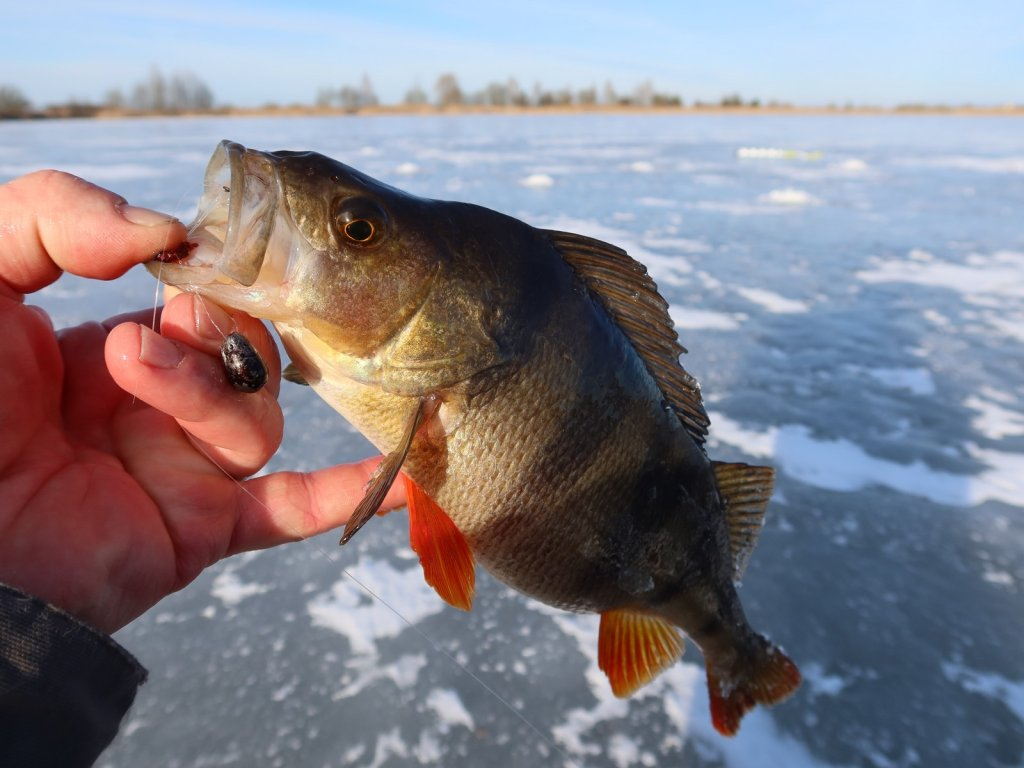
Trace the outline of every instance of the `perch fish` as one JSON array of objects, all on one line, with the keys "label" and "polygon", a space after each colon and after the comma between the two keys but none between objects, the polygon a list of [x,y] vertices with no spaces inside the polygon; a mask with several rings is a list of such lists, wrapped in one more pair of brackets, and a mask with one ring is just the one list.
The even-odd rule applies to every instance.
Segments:
[{"label": "perch fish", "polygon": [[680,345],[665,303],[643,265],[613,245],[579,235],[536,228],[482,206],[414,197],[315,152],[256,152],[233,142],[221,142],[208,165],[199,212],[179,257],[154,260],[149,267],[162,281],[273,322],[292,361],[286,377],[308,384],[386,455],[341,540],[347,541],[372,518],[393,481],[406,483],[411,541],[427,580],[448,603],[468,611],[473,599],[476,563],[529,597],[564,610],[599,613],[598,661],[616,695],[627,696],[680,658],[687,634],[705,658],[713,724],[721,734],[735,734],[744,713],[757,704],[773,704],[793,694],[801,679],[795,663],[747,623],[735,586],[755,544],[774,482],[771,468],[711,461],[703,449],[709,424],[698,384],[679,364]]}]

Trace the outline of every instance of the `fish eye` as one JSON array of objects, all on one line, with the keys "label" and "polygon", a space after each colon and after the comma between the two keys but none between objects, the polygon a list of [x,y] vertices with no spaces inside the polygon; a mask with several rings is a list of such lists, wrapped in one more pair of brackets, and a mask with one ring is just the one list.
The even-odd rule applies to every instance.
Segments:
[{"label": "fish eye", "polygon": [[384,233],[387,217],[381,207],[374,201],[364,198],[349,198],[338,201],[335,206],[334,221],[336,236],[341,245],[371,246],[380,241]]},{"label": "fish eye", "polygon": [[344,231],[347,237],[352,240],[358,242],[365,242],[371,239],[375,233],[375,228],[371,222],[365,219],[356,219],[345,224]]}]

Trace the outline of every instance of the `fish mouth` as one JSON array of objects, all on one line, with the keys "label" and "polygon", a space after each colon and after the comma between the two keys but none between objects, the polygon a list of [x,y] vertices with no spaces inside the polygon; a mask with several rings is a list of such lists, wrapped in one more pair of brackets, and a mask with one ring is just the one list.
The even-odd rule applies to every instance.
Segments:
[{"label": "fish mouth", "polygon": [[216,148],[205,171],[203,192],[194,221],[188,226],[187,245],[177,252],[159,254],[146,267],[161,281],[183,289],[212,294],[218,286],[247,288],[255,285],[266,266],[268,252],[278,219],[279,201],[283,198],[273,156],[247,148],[235,142],[224,140]]}]

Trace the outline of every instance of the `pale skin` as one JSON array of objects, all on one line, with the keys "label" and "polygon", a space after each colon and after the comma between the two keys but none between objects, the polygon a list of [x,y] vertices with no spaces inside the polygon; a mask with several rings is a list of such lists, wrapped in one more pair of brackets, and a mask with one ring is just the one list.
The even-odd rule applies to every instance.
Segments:
[{"label": "pale skin", "polygon": [[[380,457],[308,473],[281,472],[248,479],[272,457],[282,439],[283,419],[277,400],[281,366],[276,347],[263,324],[247,315],[226,311],[185,293],[170,300],[161,312],[158,334],[149,328],[151,310],[55,331],[46,313],[25,303],[26,296],[54,282],[64,272],[108,281],[184,240],[185,228],[170,216],[132,206],[115,194],[65,173],[43,170],[0,186],[0,479],[0,581],[40,597],[107,633],[120,629],[169,594],[186,586],[205,568],[230,555],[299,540],[344,524],[359,500]],[[260,352],[271,371],[268,386],[254,394],[238,393],[225,380],[218,351],[224,334],[238,329]],[[386,510],[403,504],[402,483],[397,483],[383,504]]]}]

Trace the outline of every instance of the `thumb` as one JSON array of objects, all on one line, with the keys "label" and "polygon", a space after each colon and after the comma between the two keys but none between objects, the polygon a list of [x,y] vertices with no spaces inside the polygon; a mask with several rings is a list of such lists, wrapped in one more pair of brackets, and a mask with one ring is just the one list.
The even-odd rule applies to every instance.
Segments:
[{"label": "thumb", "polygon": [[187,234],[181,222],[169,215],[129,205],[122,197],[70,174],[48,169],[27,175],[0,186],[0,283],[21,294],[35,291],[53,282],[64,271],[90,278],[112,279],[121,275],[132,266],[147,260],[157,251],[178,246]]}]

